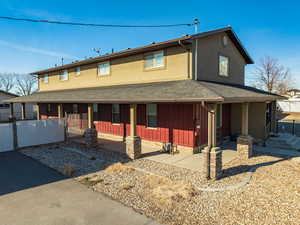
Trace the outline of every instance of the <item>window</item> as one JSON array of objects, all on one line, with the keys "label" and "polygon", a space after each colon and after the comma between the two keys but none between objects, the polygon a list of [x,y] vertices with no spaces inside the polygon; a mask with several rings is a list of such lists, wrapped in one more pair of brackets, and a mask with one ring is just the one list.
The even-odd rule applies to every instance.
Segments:
[{"label": "window", "polygon": [[228,76],[229,74],[229,58],[224,56],[219,56],[219,75],[222,76]]},{"label": "window", "polygon": [[148,55],[145,56],[145,63],[144,65],[145,69],[157,68],[165,66],[164,65],[164,55],[163,51],[159,51],[161,52],[158,52]]},{"label": "window", "polygon": [[153,127],[153,128],[157,127],[157,104],[148,104],[147,107],[147,127]]},{"label": "window", "polygon": [[49,78],[48,74],[44,74],[42,77],[42,82],[44,83],[48,83],[49,82]]},{"label": "window", "polygon": [[120,123],[120,105],[118,104],[112,104],[112,123]]},{"label": "window", "polygon": [[61,71],[59,75],[59,79],[63,81],[68,80],[68,70],[64,70],[62,71]]},{"label": "window", "polygon": [[98,104],[94,103],[93,106],[93,112],[98,112]]},{"label": "window", "polygon": [[106,62],[98,64],[98,75],[100,76],[105,75],[109,75],[110,73],[110,64],[109,62]]},{"label": "window", "polygon": [[75,73],[76,75],[80,75],[81,70],[79,66],[77,68],[76,66]]},{"label": "window", "polygon": [[11,106],[9,104],[0,104],[0,107],[1,109],[8,108]]},{"label": "window", "polygon": [[217,104],[217,113],[216,117],[217,121],[216,120],[217,124],[216,123],[217,127],[217,128],[221,128],[222,126],[222,104]]},{"label": "window", "polygon": [[73,107],[73,113],[78,113],[78,104],[73,104],[72,109]]}]

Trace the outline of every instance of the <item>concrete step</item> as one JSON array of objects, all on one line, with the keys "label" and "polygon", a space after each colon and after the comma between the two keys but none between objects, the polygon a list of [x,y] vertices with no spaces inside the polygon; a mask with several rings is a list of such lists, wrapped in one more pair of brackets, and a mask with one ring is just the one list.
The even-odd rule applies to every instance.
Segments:
[{"label": "concrete step", "polygon": [[276,148],[293,150],[297,150],[300,149],[300,138],[296,136],[289,134],[279,134],[278,137],[271,137],[266,141],[266,145],[269,147]]}]

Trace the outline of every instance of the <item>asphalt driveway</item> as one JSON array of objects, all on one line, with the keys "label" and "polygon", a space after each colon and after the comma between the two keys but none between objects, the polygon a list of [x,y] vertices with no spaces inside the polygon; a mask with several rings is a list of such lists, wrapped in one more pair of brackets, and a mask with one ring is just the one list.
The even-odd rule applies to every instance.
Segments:
[{"label": "asphalt driveway", "polygon": [[153,225],[158,224],[150,219],[137,213],[131,209],[101,194],[92,191],[72,179],[68,179],[57,172],[22,154],[17,152],[0,153],[0,212],[1,224],[25,225],[30,224],[34,225],[38,224],[49,225]]}]

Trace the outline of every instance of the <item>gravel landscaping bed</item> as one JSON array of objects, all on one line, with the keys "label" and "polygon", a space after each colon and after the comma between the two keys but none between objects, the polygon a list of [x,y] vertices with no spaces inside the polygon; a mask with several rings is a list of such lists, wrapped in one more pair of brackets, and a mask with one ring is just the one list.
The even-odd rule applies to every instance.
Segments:
[{"label": "gravel landscaping bed", "polygon": [[[54,147],[36,148],[22,150],[23,153],[40,161],[51,167],[62,171],[63,165],[68,164],[75,168],[74,178],[93,190],[104,193],[141,213],[153,218],[165,224],[175,225],[182,224],[190,225],[197,224],[299,224],[300,218],[300,166],[297,162],[272,156],[266,156],[258,154],[246,161],[234,160],[224,166],[224,178],[216,182],[204,180],[200,173],[144,159],[129,161],[123,156],[105,151],[80,149],[92,155],[97,159],[92,160],[77,153],[66,151],[58,146]],[[249,169],[256,167],[249,184],[235,190],[218,192],[197,191],[194,186],[220,187],[240,182]],[[135,167],[147,170],[160,176],[150,175],[136,170]]]}]

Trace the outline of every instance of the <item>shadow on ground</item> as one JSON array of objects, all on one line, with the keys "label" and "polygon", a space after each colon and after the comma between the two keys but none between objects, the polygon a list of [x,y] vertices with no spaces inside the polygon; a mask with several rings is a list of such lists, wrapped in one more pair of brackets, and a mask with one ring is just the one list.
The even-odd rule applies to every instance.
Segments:
[{"label": "shadow on ground", "polygon": [[68,178],[58,172],[42,164],[37,161],[30,158],[18,152],[14,151],[0,153],[0,195],[2,195],[34,187],[58,181],[63,180]]}]

